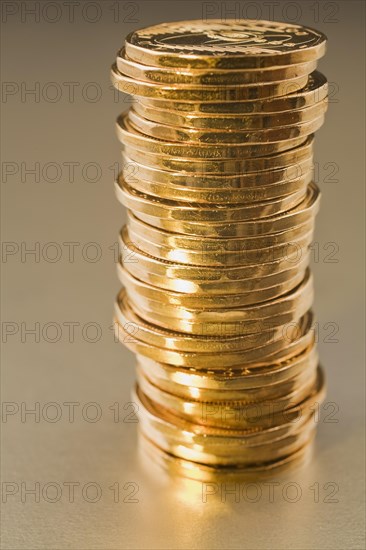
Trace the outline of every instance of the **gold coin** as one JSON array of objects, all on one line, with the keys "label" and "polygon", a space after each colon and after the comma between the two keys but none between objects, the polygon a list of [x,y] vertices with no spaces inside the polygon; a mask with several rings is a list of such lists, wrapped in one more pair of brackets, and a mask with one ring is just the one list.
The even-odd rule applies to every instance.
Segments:
[{"label": "gold coin", "polygon": [[[298,403],[290,405],[286,411],[273,409],[269,405],[266,409],[265,403],[257,403],[258,407],[256,411],[254,406],[247,411],[247,421],[252,420],[252,425],[240,426],[235,427],[231,425],[226,427],[216,426],[210,426],[188,420],[177,416],[173,411],[151,399],[143,392],[141,388],[137,387],[137,399],[141,404],[140,422],[148,420],[152,426],[160,427],[160,431],[176,435],[183,442],[194,441],[199,445],[205,446],[205,440],[213,446],[221,447],[225,443],[232,447],[233,452],[239,446],[249,446],[271,442],[279,436],[295,432],[304,427],[309,421],[315,422],[314,415],[314,405],[322,403],[325,393],[325,382],[323,370],[318,366],[315,376],[305,398]],[[208,403],[204,405],[208,407]]]},{"label": "gold coin", "polygon": [[[220,402],[208,404],[190,401],[179,400],[170,394],[165,395],[147,384],[142,380],[144,387],[139,386],[139,397],[147,403],[146,408],[142,408],[139,415],[141,428],[148,428],[153,439],[157,442],[163,438],[171,443],[203,450],[209,454],[238,460],[239,456],[244,456],[249,449],[258,451],[264,445],[270,445],[291,435],[303,433],[308,429],[315,429],[314,412],[310,410],[315,403],[314,394],[322,400],[324,393],[321,368],[318,373],[304,389],[298,393],[293,403],[286,399],[277,401],[273,404],[267,403],[261,403],[245,404],[238,402],[236,406]],[[170,409],[158,402],[155,398],[177,406],[177,410]],[[152,392],[153,396],[149,398],[144,392],[144,388]],[[155,415],[149,415],[146,410],[155,411]],[[186,402],[185,411],[181,412],[182,404]],[[295,401],[301,398],[301,392],[303,397],[302,401]],[[192,417],[188,416],[192,410]],[[227,421],[223,427],[225,417]]]},{"label": "gold coin", "polygon": [[[186,334],[191,334],[207,338],[211,336],[216,337],[225,337],[250,334],[256,334],[261,331],[270,330],[275,331],[277,327],[292,324],[296,326],[301,318],[306,314],[312,304],[312,296],[308,295],[301,299],[296,301],[286,309],[268,317],[245,319],[237,319],[223,318],[219,315],[212,315],[209,321],[192,318],[188,319],[171,317],[164,320],[163,316],[147,308],[142,307],[132,302],[130,296],[129,303],[135,313],[145,321],[153,324],[158,327]],[[192,315],[192,309],[188,312]]]},{"label": "gold coin", "polygon": [[127,235],[124,231],[120,238],[122,262],[124,267],[129,270],[135,268],[158,277],[165,277],[179,281],[180,292],[192,293],[197,292],[196,283],[221,283],[225,284],[241,282],[248,285],[251,290],[256,289],[251,280],[275,275],[284,271],[288,271],[294,268],[300,269],[309,262],[309,252],[296,250],[292,253],[291,249],[278,260],[237,266],[205,266],[185,264],[176,260],[174,262],[153,257],[140,249],[133,243],[127,239]]},{"label": "gold coin", "polygon": [[[207,445],[203,448],[190,444],[181,444],[179,440],[176,441],[170,437],[151,428],[150,424],[140,423],[140,430],[148,436],[153,438],[158,446],[167,452],[179,457],[211,465],[222,465],[232,467],[239,463],[242,466],[250,466],[259,462],[269,461],[281,458],[295,452],[310,440],[310,436],[314,435],[315,429],[313,425],[308,431],[301,431],[295,436],[290,436],[269,444],[259,445],[254,448],[250,447],[246,448],[239,448],[237,453],[232,452],[228,457],[224,451],[222,455],[216,447],[206,449]],[[229,451],[223,443],[220,450]]]},{"label": "gold coin", "polygon": [[223,201],[223,197],[232,196],[247,187],[248,191],[241,192],[249,194],[256,193],[260,196],[264,193],[269,193],[272,186],[282,188],[306,177],[308,173],[313,171],[313,160],[312,156],[282,168],[277,168],[255,172],[232,174],[202,174],[190,173],[161,169],[142,164],[149,160],[136,150],[134,157],[141,156],[139,163],[128,156],[130,152],[126,149],[122,152],[123,162],[123,175],[127,183],[133,186],[146,181],[151,185],[159,184],[159,193],[163,190],[184,190],[188,195],[193,192],[198,196],[202,196],[197,191],[208,194],[210,192],[218,197],[218,201]]},{"label": "gold coin", "polygon": [[230,87],[225,85],[217,86],[206,86],[196,85],[196,87],[185,85],[176,86],[172,84],[167,84],[163,85],[134,79],[123,74],[118,71],[116,64],[113,64],[111,68],[111,80],[113,85],[118,91],[126,93],[136,97],[145,97],[163,100],[168,100],[184,102],[211,102],[211,103],[223,101],[229,102],[240,101],[247,101],[255,99],[269,99],[284,96],[302,90],[306,85],[308,81],[308,75],[301,75],[294,78],[260,84],[234,84]]},{"label": "gold coin", "polygon": [[[287,411],[305,400],[312,391],[317,377],[316,372],[311,372],[301,384],[288,393],[271,400],[248,402],[243,400],[233,401],[224,401],[223,396],[218,401],[210,402],[182,398],[161,389],[154,385],[138,371],[137,381],[142,392],[153,402],[175,415],[192,423],[216,428],[231,429],[243,429],[263,426],[263,422],[276,424]],[[279,414],[284,411],[283,415]]]},{"label": "gold coin", "polygon": [[158,221],[163,220],[168,220],[168,222],[210,222],[235,222],[247,220],[253,220],[256,218],[267,218],[287,211],[295,207],[301,203],[306,194],[306,189],[301,189],[295,193],[275,199],[246,205],[228,205],[224,208],[220,205],[203,205],[199,203],[191,203],[160,199],[154,196],[138,192],[121,179],[115,183],[115,189],[118,200],[127,208],[136,213],[158,218]]},{"label": "gold coin", "polygon": [[[164,261],[157,265],[156,262],[145,262],[143,256],[141,262],[135,261],[127,261],[122,265],[117,263],[117,271],[119,279],[122,283],[123,277],[123,269],[127,270],[130,274],[144,282],[160,288],[195,295],[210,294],[208,295],[227,294],[241,294],[256,291],[273,287],[294,279],[299,272],[304,273],[310,259],[310,254],[308,253],[291,267],[282,266],[281,271],[281,264],[272,262],[273,273],[269,275],[259,276],[247,279],[233,279],[225,278],[222,268],[220,273],[216,274],[216,280],[204,279],[198,279],[203,276],[201,267],[196,267],[193,271],[195,279],[183,278],[178,279],[171,274],[170,267]],[[155,268],[155,273],[149,271],[148,266],[151,265]],[[178,266],[173,264],[175,270],[181,270]],[[162,274],[157,273],[160,266]],[[135,256],[135,260],[139,258]]]},{"label": "gold coin", "polygon": [[257,348],[252,348],[235,352],[226,352],[221,354],[205,352],[184,352],[153,346],[135,338],[131,331],[135,327],[128,325],[126,327],[119,324],[115,317],[114,323],[115,333],[120,342],[133,352],[147,357],[159,362],[168,363],[173,365],[198,369],[202,368],[206,369],[208,365],[213,369],[216,368],[220,370],[227,367],[234,368],[245,363],[253,363],[270,364],[274,361],[284,361],[300,353],[308,347],[314,340],[313,330],[307,325],[302,328],[304,333],[295,341],[284,346],[284,342],[281,340],[275,341]]},{"label": "gold coin", "polygon": [[[178,320],[197,321],[208,323],[213,321],[223,323],[227,321],[236,322],[261,319],[281,314],[296,309],[297,304],[303,302],[308,303],[309,299],[313,294],[313,281],[308,269],[302,282],[290,291],[285,294],[267,302],[258,304],[252,304],[245,306],[227,307],[223,297],[217,296],[192,296],[191,301],[199,306],[188,307],[180,305],[184,298],[189,302],[190,294],[176,293],[165,291],[165,298],[163,302],[159,301],[164,291],[156,292],[152,286],[141,283],[138,302],[134,300],[133,306],[139,305],[139,310],[144,309],[143,319],[150,312],[161,317],[164,312],[166,318],[166,323],[172,322],[171,317]],[[212,301],[216,300],[212,306],[208,305]],[[208,303],[204,308],[206,300]],[[164,304],[164,311],[161,310]],[[230,296],[233,300],[235,296]],[[131,300],[131,291],[129,295]]]},{"label": "gold coin", "polygon": [[259,236],[224,238],[213,238],[207,237],[204,241],[199,237],[172,233],[149,225],[139,220],[129,211],[127,217],[128,225],[123,227],[120,234],[120,244],[122,249],[125,243],[131,244],[131,248],[135,247],[149,255],[154,256],[151,246],[157,249],[171,249],[171,257],[166,259],[171,262],[185,263],[184,258],[184,250],[199,252],[203,259],[208,254],[223,254],[227,252],[234,252],[239,254],[246,251],[265,249],[282,245],[289,247],[286,251],[290,256],[292,243],[314,231],[314,218],[303,224],[283,231],[263,236]]},{"label": "gold coin", "polygon": [[142,117],[134,110],[130,109],[127,116],[129,124],[137,131],[145,135],[153,138],[175,142],[192,143],[193,146],[195,143],[217,145],[221,147],[230,144],[236,145],[243,144],[261,144],[276,143],[291,139],[302,137],[306,137],[315,132],[324,124],[324,114],[315,119],[298,124],[288,126],[259,130],[227,130],[226,128],[216,129],[205,129],[185,128],[177,126],[173,126],[155,122]]},{"label": "gold coin", "polygon": [[327,81],[324,75],[317,71],[315,71],[309,75],[307,85],[300,91],[292,90],[288,95],[280,97],[268,98],[264,100],[258,100],[235,102],[207,103],[208,102],[186,102],[155,99],[144,97],[140,97],[134,101],[148,107],[183,113],[212,114],[216,115],[223,114],[250,115],[255,114],[272,113],[281,114],[285,112],[306,108],[319,103],[326,99],[328,92],[328,86]]},{"label": "gold coin", "polygon": [[[259,462],[269,461],[294,452],[305,443],[314,432],[316,424],[311,419],[300,429],[282,437],[278,437],[272,441],[250,445],[246,440],[250,438],[235,438],[234,443],[229,443],[226,437],[222,437],[219,446],[213,443],[211,437],[201,438],[197,436],[188,441],[178,436],[181,434],[168,425],[158,426],[149,418],[145,419],[141,414],[140,430],[155,441],[158,446],[176,456],[202,463],[214,465],[219,464],[227,466],[233,466],[237,464],[250,466]],[[196,439],[202,440],[202,443],[195,443]]]},{"label": "gold coin", "polygon": [[[307,270],[303,282],[287,292],[263,303],[241,305],[240,295],[231,295],[225,301],[225,296],[220,295],[210,296],[191,296],[190,294],[176,293],[165,291],[165,299],[160,301],[164,291],[158,292],[158,287],[153,287],[140,282],[138,286],[140,292],[132,294],[132,277],[124,277],[125,284],[129,284],[129,296],[133,305],[160,316],[165,313],[167,318],[166,323],[170,322],[170,316],[174,319],[192,321],[197,320],[208,324],[214,321],[224,323],[228,321],[240,323],[242,321],[267,318],[272,315],[278,315],[295,309],[298,302],[307,302],[313,293],[312,278]],[[226,301],[230,299],[239,303],[234,307],[228,307]],[[191,302],[192,306],[183,305]]]},{"label": "gold coin", "polygon": [[[249,178],[249,182],[255,182],[259,179],[262,185],[268,175],[268,183],[277,182],[275,173],[272,178],[268,171],[279,169],[283,170],[278,179],[280,180],[286,178],[287,171],[290,167],[303,161],[312,158],[313,146],[313,136],[309,136],[303,144],[291,150],[278,153],[265,157],[238,159],[209,159],[180,158],[157,153],[153,153],[136,149],[132,144],[131,148],[128,143],[124,143],[124,148],[128,157],[134,161],[157,169],[180,172],[188,177],[204,177],[206,181],[206,174],[213,177],[231,175],[235,178]],[[228,177],[228,185],[231,186],[231,181]],[[251,183],[247,185],[255,185],[255,183]]]},{"label": "gold coin", "polygon": [[231,86],[247,84],[261,84],[265,82],[278,81],[294,78],[301,76],[308,75],[314,71],[316,67],[316,61],[312,61],[303,63],[277,67],[263,70],[257,69],[238,69],[234,70],[226,69],[183,69],[178,71],[174,68],[147,66],[133,61],[127,57],[124,48],[117,53],[116,65],[119,72],[124,75],[133,79],[156,83],[162,86],[167,84],[176,85],[204,86],[211,85],[217,86],[218,85]]},{"label": "gold coin", "polygon": [[[304,277],[304,272],[297,272],[293,278],[275,286],[255,291],[250,291],[246,293],[233,295],[223,294],[208,295],[204,294],[199,295],[187,293],[170,291],[153,286],[136,278],[122,267],[119,271],[119,277],[128,290],[130,296],[135,303],[146,304],[146,300],[159,301],[163,304],[191,309],[200,308],[204,309],[219,308],[225,308],[252,305],[258,303],[266,302],[289,292],[300,284]],[[306,274],[305,279],[308,278]]]},{"label": "gold coin", "polygon": [[137,372],[139,372],[153,384],[164,391],[189,401],[194,400],[205,403],[224,402],[243,402],[252,403],[260,401],[265,401],[276,400],[289,394],[302,386],[314,370],[313,368],[302,372],[296,376],[284,382],[262,386],[245,390],[228,390],[221,387],[215,390],[204,388],[192,388],[188,386],[171,382],[168,380],[161,380],[145,367],[143,362],[139,362],[137,368]]},{"label": "gold coin", "polygon": [[148,462],[149,473],[151,470],[151,461],[158,467],[174,478],[179,477],[185,478],[203,483],[212,482],[241,482],[256,481],[266,479],[290,470],[295,469],[307,464],[313,452],[313,438],[306,445],[294,453],[284,458],[265,463],[257,463],[257,465],[241,467],[237,465],[230,467],[226,467],[218,465],[212,466],[182,459],[162,450],[144,434],[139,431],[139,448],[141,452],[141,460],[145,461],[147,456],[151,459]]},{"label": "gold coin", "polygon": [[115,332],[120,342],[134,352],[143,355],[156,361],[183,367],[207,369],[208,365],[212,369],[234,368],[249,363],[254,368],[255,364],[266,362],[270,365],[274,360],[283,361],[297,355],[307,348],[314,340],[314,331],[312,325],[313,317],[309,314],[304,316],[298,324],[298,337],[293,341],[281,338],[260,346],[251,348],[217,353],[217,352],[200,351],[190,352],[171,349],[151,345],[137,338],[138,332],[134,324],[120,324],[116,316],[114,326]]},{"label": "gold coin", "polygon": [[215,451],[223,457],[244,454],[247,449],[257,449],[263,445],[269,445],[279,439],[296,434],[307,428],[314,427],[314,412],[308,409],[314,403],[311,394],[303,404],[302,408],[295,406],[285,412],[271,416],[262,414],[263,424],[240,426],[228,426],[224,428],[220,426],[211,426],[192,422],[185,418],[179,418],[170,410],[160,405],[145,394],[139,386],[137,386],[138,397],[136,403],[139,407],[139,414],[140,427],[148,428],[157,435],[157,440],[164,438],[174,444],[180,443],[184,446],[191,442],[192,446],[211,454]]},{"label": "gold coin", "polygon": [[144,252],[156,258],[173,262],[178,261],[182,264],[191,265],[197,267],[216,266],[220,267],[233,266],[243,266],[247,265],[254,266],[257,264],[268,263],[278,260],[283,260],[289,263],[296,262],[302,257],[307,254],[313,239],[313,229],[288,243],[273,245],[269,243],[267,247],[257,249],[251,248],[249,244],[244,241],[233,244],[233,250],[225,250],[220,247],[220,243],[216,243],[211,249],[203,244],[200,250],[178,249],[170,247],[157,246],[150,242],[142,242],[141,239],[133,240],[135,238],[126,229],[126,235],[125,240]]},{"label": "gold coin", "polygon": [[[291,309],[266,318],[242,320],[222,320],[212,317],[210,321],[202,321],[198,319],[182,319],[171,317],[167,319],[157,313],[145,308],[140,308],[137,304],[132,304],[134,310],[140,317],[157,326],[188,334],[212,336],[233,335],[252,333],[259,329],[260,326],[268,326],[274,328],[294,322],[295,324],[308,310],[312,304],[312,299],[300,301]],[[284,357],[282,354],[278,355],[274,353],[269,356],[266,364],[270,364],[276,361],[283,361],[299,353],[309,345],[314,340],[309,332],[302,340],[299,345],[290,343],[287,347],[288,355]],[[125,334],[122,338],[129,338],[129,334]],[[160,359],[161,362],[170,362],[166,360]],[[257,357],[257,363],[261,361]],[[219,365],[215,368],[220,369]]]},{"label": "gold coin", "polygon": [[[226,369],[221,372],[207,369],[196,370],[192,368],[183,368],[157,362],[142,355],[137,355],[138,368],[157,386],[178,396],[209,402],[228,399],[254,401],[254,395],[257,400],[263,400],[270,395],[281,395],[288,392],[285,388],[289,388],[306,373],[314,371],[318,364],[318,354],[315,345],[311,345],[307,350],[287,361],[261,368]],[[288,325],[284,325],[283,331],[284,335]]]},{"label": "gold coin", "polygon": [[215,159],[220,158],[245,158],[253,156],[263,156],[291,149],[305,143],[306,137],[297,137],[273,143],[249,144],[207,144],[184,142],[165,141],[150,137],[140,133],[131,126],[126,115],[119,115],[116,126],[118,139],[125,145],[149,152],[173,156],[180,156],[192,158]]},{"label": "gold coin", "polygon": [[262,331],[246,335],[234,335],[225,337],[188,335],[154,326],[140,318],[133,310],[125,293],[119,295],[115,310],[116,318],[119,324],[123,327],[125,331],[131,331],[131,335],[135,339],[152,346],[184,352],[200,352],[205,353],[220,352],[235,352],[252,348],[258,348],[283,339],[284,343],[295,341],[301,331],[303,321],[289,323],[288,325],[273,328],[268,327]]},{"label": "gold coin", "polygon": [[[135,217],[149,225],[172,232],[195,236],[210,237],[242,237],[247,236],[262,235],[279,232],[291,227],[305,223],[314,217],[318,211],[320,199],[320,192],[317,186],[313,183],[308,186],[306,196],[304,200],[291,209],[279,213],[279,214],[255,220],[251,219],[240,221],[235,220],[235,223],[219,222],[183,221],[175,219],[173,220],[155,216],[139,211],[134,210]],[[139,201],[131,201],[130,204],[134,206]]]},{"label": "gold coin", "polygon": [[325,50],[326,36],[304,26],[266,21],[228,21],[208,20],[163,24],[130,33],[111,70],[114,87],[135,97],[131,109],[117,119],[117,135],[123,146],[123,166],[115,184],[116,196],[127,209],[127,224],[120,233],[120,260],[116,266],[123,289],[116,299],[114,325],[116,338],[137,355],[137,385],[134,400],[138,408],[140,435],[150,454],[171,471],[196,479],[252,479],[259,474],[270,475],[302,460],[307,456],[315,434],[315,407],[325,396],[325,386],[316,348],[316,333],[312,311],[313,283],[309,267],[310,249],[321,194],[313,181],[313,135],[322,124],[328,104],[328,87],[325,77],[314,69]]},{"label": "gold coin", "polygon": [[[317,377],[317,367],[303,371],[297,376],[285,382],[257,388],[253,388],[249,391],[244,390],[233,392],[220,389],[213,394],[217,397],[210,399],[212,393],[204,389],[199,391],[196,395],[182,396],[182,388],[178,387],[178,393],[174,393],[178,385],[165,382],[165,387],[161,387],[158,380],[153,382],[149,372],[145,372],[143,368],[138,365],[137,372],[138,377],[137,381],[140,388],[153,401],[173,414],[185,418],[192,423],[227,429],[239,429],[232,417],[233,423],[219,426],[215,420],[219,418],[225,407],[225,413],[230,411],[226,406],[238,409],[238,416],[244,416],[246,422],[254,417],[253,428],[258,416],[258,410],[265,416],[273,414],[301,403],[311,392]],[[206,417],[210,416],[212,422]],[[234,416],[234,410],[230,413]],[[185,385],[184,389],[189,390]]]},{"label": "gold coin", "polygon": [[[314,411],[314,404],[321,402],[324,396],[325,390],[324,374],[320,366],[317,370],[317,375],[310,391],[303,401],[289,408],[285,413],[273,414],[269,408],[266,411],[262,403],[263,408],[255,413],[254,409],[249,413],[248,418],[253,418],[253,426],[237,427],[229,426],[225,427],[215,426],[209,426],[180,418],[170,410],[149,398],[137,384],[135,393],[136,402],[139,406],[139,419],[141,423],[147,422],[159,429],[163,433],[174,435],[181,438],[181,442],[194,441],[204,448],[206,440],[209,445],[220,447],[227,442],[234,452],[241,446],[254,446],[265,443],[273,442],[277,437],[285,436],[298,431],[311,421],[315,424]],[[254,423],[260,413],[263,421],[262,425]]]},{"label": "gold coin", "polygon": [[252,321],[268,322],[273,327],[300,319],[311,307],[313,296],[312,278],[307,274],[307,278],[299,285],[286,294],[270,301],[255,305],[250,305],[232,308],[225,308],[199,309],[185,308],[165,303],[163,309],[161,303],[146,296],[139,296],[138,301],[132,301],[130,296],[130,304],[138,315],[143,319],[157,326],[179,332],[195,334],[213,335],[222,334],[242,334],[253,331]]},{"label": "gold coin", "polygon": [[223,265],[253,265],[266,263],[281,259],[287,259],[290,263],[295,262],[307,251],[302,249],[308,246],[312,240],[314,228],[314,220],[285,231],[264,236],[258,236],[221,239],[217,238],[207,238],[204,242],[199,238],[192,236],[171,233],[145,224],[129,215],[129,225],[122,229],[120,240],[121,248],[127,243],[130,249],[137,249],[150,256],[169,261],[198,266]]},{"label": "gold coin", "polygon": [[252,266],[264,263],[268,264],[277,260],[283,260],[290,265],[296,262],[302,257],[307,255],[309,247],[313,239],[313,233],[312,231],[298,239],[285,244],[259,249],[247,249],[244,242],[238,243],[238,247],[237,251],[222,251],[218,246],[210,251],[206,250],[197,251],[185,250],[179,250],[162,247],[157,247],[148,242],[141,249],[156,258],[173,262],[178,260],[181,264],[204,268],[207,266],[215,267],[244,266],[248,265]]},{"label": "gold coin", "polygon": [[167,125],[176,126],[181,128],[229,130],[241,131],[248,130],[260,130],[271,129],[293,125],[311,121],[325,114],[328,106],[328,97],[310,106],[301,109],[271,113],[256,113],[242,115],[234,114],[222,114],[222,115],[180,111],[173,111],[163,107],[166,105],[151,107],[140,101],[135,101],[133,105],[133,110],[141,117],[154,122]]},{"label": "gold coin", "polygon": [[270,21],[248,20],[219,20],[211,19],[204,21],[196,20],[171,23],[164,23],[135,31],[128,35],[125,42],[126,55],[132,60],[141,63],[160,67],[199,68],[213,67],[222,68],[245,69],[269,67],[305,62],[319,59],[325,52],[326,37],[318,31],[304,26]]},{"label": "gold coin", "polygon": [[[238,460],[241,455],[242,459],[250,449],[258,453],[263,445],[271,447],[277,442],[291,435],[303,433],[308,429],[314,429],[316,424],[312,407],[323,400],[325,391],[323,373],[319,367],[317,375],[308,388],[304,398],[301,402],[291,405],[286,409],[266,407],[265,403],[248,405],[242,414],[236,413],[240,420],[236,425],[233,420],[228,422],[226,427],[219,426],[220,421],[215,425],[193,422],[183,416],[179,416],[153,399],[147,397],[142,388],[138,388],[138,397],[140,426],[144,429],[149,428],[150,434],[154,433],[154,441],[163,441],[202,451],[217,458]],[[225,404],[221,404],[221,412],[217,403],[216,408],[222,416],[225,410],[227,418],[233,418],[225,408]],[[174,396],[165,398],[170,402],[174,402]],[[213,416],[214,403],[209,414]],[[157,392],[150,388],[156,398]],[[208,407],[206,403],[207,410],[205,414],[209,416]],[[187,401],[187,412],[190,410]]]},{"label": "gold coin", "polygon": [[[301,190],[305,191],[306,187],[313,180],[313,171],[309,170],[297,179],[287,180],[266,186],[260,187],[246,187],[238,189],[234,189],[220,188],[198,189],[181,186],[175,186],[173,182],[170,185],[158,183],[148,180],[137,178],[135,176],[131,177],[131,170],[132,162],[127,159],[123,171],[118,177],[118,184],[119,186],[123,178],[130,187],[141,193],[147,194],[164,199],[207,204],[218,203],[230,204],[248,202],[260,202],[285,196],[295,193]],[[142,172],[137,168],[136,172]]]}]

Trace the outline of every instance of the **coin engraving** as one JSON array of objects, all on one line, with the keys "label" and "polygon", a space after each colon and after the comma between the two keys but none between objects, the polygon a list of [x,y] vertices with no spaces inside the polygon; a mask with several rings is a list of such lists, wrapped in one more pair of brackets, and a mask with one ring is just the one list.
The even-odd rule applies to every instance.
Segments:
[{"label": "coin engraving", "polygon": [[259,55],[274,54],[314,46],[322,42],[324,38],[322,34],[312,29],[283,23],[267,22],[248,20],[239,23],[232,21],[211,20],[208,22],[192,21],[164,24],[151,27],[132,33],[128,40],[133,45],[143,48],[160,52],[177,53],[184,53],[190,55]]}]

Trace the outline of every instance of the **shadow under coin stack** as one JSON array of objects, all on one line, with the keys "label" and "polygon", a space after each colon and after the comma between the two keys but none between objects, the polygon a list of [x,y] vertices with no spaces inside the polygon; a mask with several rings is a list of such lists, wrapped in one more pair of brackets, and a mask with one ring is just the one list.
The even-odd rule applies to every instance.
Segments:
[{"label": "shadow under coin stack", "polygon": [[124,286],[116,302],[116,329],[119,339],[137,355],[137,386],[134,398],[139,407],[140,438],[147,453],[172,471],[200,480],[250,478],[279,471],[308,457],[316,426],[314,412],[324,397],[324,382],[316,351],[312,307],[313,285],[308,265],[315,218],[319,205],[319,190],[312,181],[313,134],[322,125],[327,107],[327,85],[325,77],[315,70],[317,61],[324,53],[326,39],[321,33],[305,27],[265,21],[219,21],[166,23],[130,33],[112,68],[112,79],[116,89],[135,96],[131,109],[117,119],[117,132],[123,148],[123,169],[116,182],[117,199],[128,209],[128,222],[120,234],[122,257],[117,271]]}]

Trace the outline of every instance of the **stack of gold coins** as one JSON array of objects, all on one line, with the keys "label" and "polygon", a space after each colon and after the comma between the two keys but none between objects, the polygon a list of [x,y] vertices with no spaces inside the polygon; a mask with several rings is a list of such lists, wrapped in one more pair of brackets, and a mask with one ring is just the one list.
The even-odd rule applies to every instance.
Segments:
[{"label": "stack of gold coins", "polygon": [[317,60],[324,54],[326,38],[319,32],[302,26],[265,21],[206,21],[166,23],[136,31],[128,36],[111,70],[114,87],[135,97],[131,109],[117,119],[117,134],[123,145],[123,169],[116,182],[117,199],[128,209],[128,220],[120,235],[122,255],[118,270],[123,287],[116,304],[116,329],[119,339],[137,355],[137,384],[134,397],[139,407],[140,435],[146,451],[170,470],[197,479],[251,477],[280,470],[308,455],[315,430],[314,412],[324,396],[324,381],[315,346],[314,324],[312,311],[313,284],[308,265],[315,218],[319,205],[319,190],[312,180],[314,132],[322,125],[327,107],[327,81],[316,69]]}]

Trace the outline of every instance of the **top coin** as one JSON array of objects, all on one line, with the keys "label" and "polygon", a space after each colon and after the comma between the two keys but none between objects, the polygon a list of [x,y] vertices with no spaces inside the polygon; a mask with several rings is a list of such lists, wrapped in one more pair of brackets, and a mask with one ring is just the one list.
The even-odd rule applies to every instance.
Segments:
[{"label": "top coin", "polygon": [[159,67],[203,68],[207,67],[228,68],[259,68],[305,62],[319,59],[325,52],[326,36],[320,32],[308,27],[280,22],[248,20],[239,21],[210,19],[206,22],[199,20],[164,23],[135,31],[127,36],[125,44],[126,55],[132,60],[147,65]]}]

